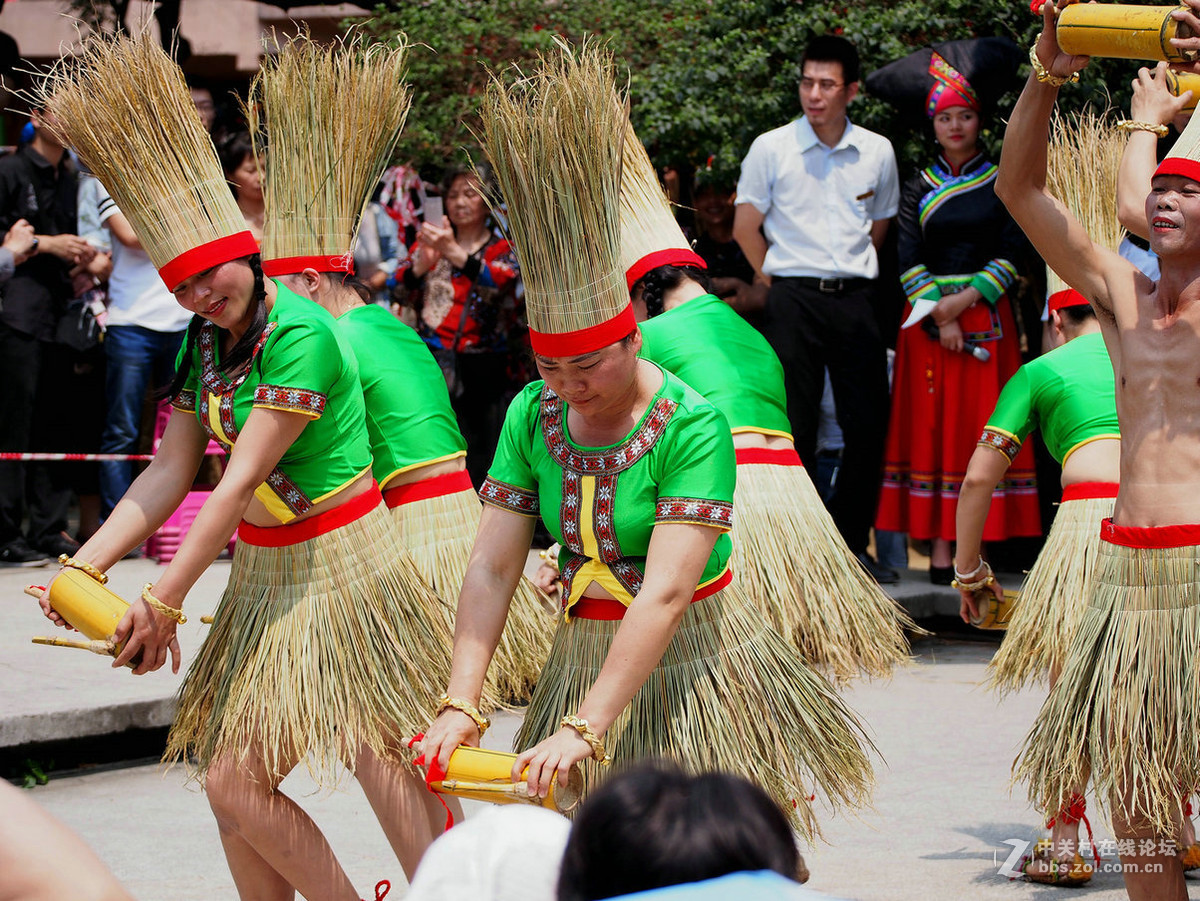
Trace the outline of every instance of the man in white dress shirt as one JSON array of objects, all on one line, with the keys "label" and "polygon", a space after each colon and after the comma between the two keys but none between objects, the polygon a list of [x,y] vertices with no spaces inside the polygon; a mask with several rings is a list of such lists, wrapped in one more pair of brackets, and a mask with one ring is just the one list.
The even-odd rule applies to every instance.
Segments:
[{"label": "man in white dress shirt", "polygon": [[868,536],[876,511],[888,414],[885,343],[880,334],[875,307],[879,249],[899,205],[899,185],[894,151],[886,138],[850,123],[845,110],[858,91],[859,61],[855,47],[843,38],[828,35],[815,38],[806,49],[801,65],[800,98],[803,117],[757,137],[743,161],[737,194],[734,235],[761,280],[770,284],[762,328],[784,365],[788,406],[796,448],[805,466],[816,472],[816,435],[825,372],[828,368],[844,442],[843,460],[829,508],[848,545],[879,581],[895,581],[896,573],[878,565],[866,555]]}]

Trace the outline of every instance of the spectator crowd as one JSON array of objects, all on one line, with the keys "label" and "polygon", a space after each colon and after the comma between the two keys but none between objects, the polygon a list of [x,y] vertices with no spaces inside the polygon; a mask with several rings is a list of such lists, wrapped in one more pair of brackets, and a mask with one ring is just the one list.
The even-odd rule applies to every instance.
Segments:
[{"label": "spectator crowd", "polygon": [[[971,83],[976,71],[1008,67],[1010,87],[1016,65],[995,56],[953,60],[963,81],[931,120],[938,157],[903,186],[890,140],[855,124],[849,114],[863,80],[855,47],[840,37],[814,39],[800,65],[800,118],[760,135],[747,150],[738,184],[722,184],[708,171],[665,170],[663,180],[717,294],[765,334],[785,368],[789,418],[799,454],[817,484],[847,544],[878,582],[892,582],[908,563],[907,540],[930,555],[930,580],[949,583],[955,505],[970,454],[1004,381],[1040,347],[1041,333],[1024,310],[1044,278],[1030,249],[990,190],[995,168],[980,151],[979,126],[1002,87]],[[137,464],[126,457],[153,452],[156,390],[168,385],[189,318],[165,288],[128,222],[100,184],[57,141],[46,112],[31,111],[32,137],[0,161],[0,225],[7,233],[1,257],[0,358],[7,384],[0,407],[0,452],[81,452],[108,455],[102,462],[0,460],[0,566],[39,565],[85,541],[129,486]],[[436,185],[402,164],[387,170],[364,217],[355,252],[356,276],[367,295],[417,331],[440,363],[468,446],[468,470],[476,486],[484,479],[509,400],[536,374],[529,351],[519,260],[504,234],[504,221],[487,201],[494,189],[487,167],[448,167]],[[196,84],[191,96],[213,138],[228,182],[250,230],[260,238],[264,213],[260,166],[244,128],[209,89]],[[1047,468],[1026,448],[996,491],[985,540],[1041,536],[1037,473]],[[869,89],[900,107],[921,103],[906,95],[905,74],[886,68]],[[921,300],[941,300],[921,317]],[[909,79],[924,86],[927,72]]]}]

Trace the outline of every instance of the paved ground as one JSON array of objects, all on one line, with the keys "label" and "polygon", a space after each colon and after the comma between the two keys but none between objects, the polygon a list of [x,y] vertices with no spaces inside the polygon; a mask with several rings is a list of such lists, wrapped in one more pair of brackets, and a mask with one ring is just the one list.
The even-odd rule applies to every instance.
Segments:
[{"label": "paved ground", "polygon": [[[1025,731],[1041,701],[1039,692],[1025,692],[1000,702],[978,687],[995,644],[934,639],[917,644],[918,663],[887,682],[857,684],[846,690],[847,700],[867,721],[886,763],[880,763],[874,808],[853,818],[821,816],[828,842],[806,852],[814,888],[849,898],[900,901],[907,899],[1062,899],[1062,891],[1010,881],[998,872],[1013,846],[1036,837],[1038,820],[1019,788],[1009,791],[1008,771]],[[235,899],[206,800],[178,768],[165,774],[155,765],[144,765],[57,777],[32,791],[37,801],[79,831],[139,899]],[[28,645],[29,636],[48,632],[34,602],[18,592],[38,571],[0,573],[0,747],[73,734],[102,734],[124,723],[167,723],[177,678],[161,673],[139,679],[107,669],[104,661],[87,653]],[[402,875],[366,803],[352,783],[333,793],[315,794],[300,772],[283,785],[318,820],[364,897],[377,879],[389,878],[400,888]],[[228,566],[218,562],[188,601],[190,622],[181,633],[186,655],[195,649],[200,637],[199,615],[214,606]],[[154,572],[154,563],[133,560],[113,568],[114,589],[130,598]],[[1072,897],[1106,900],[1124,898],[1118,873],[1102,873]],[[897,592],[931,608],[950,611],[953,594],[929,592],[927,584],[914,579]],[[510,717],[487,736],[500,747],[515,727],[516,717]],[[1192,897],[1200,899],[1199,881],[1192,884]],[[1098,841],[1110,835],[1096,823]]]}]

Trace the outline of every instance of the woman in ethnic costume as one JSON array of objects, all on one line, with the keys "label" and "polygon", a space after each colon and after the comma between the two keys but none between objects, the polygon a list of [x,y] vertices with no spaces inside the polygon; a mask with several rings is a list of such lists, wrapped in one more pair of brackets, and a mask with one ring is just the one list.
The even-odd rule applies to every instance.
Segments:
[{"label": "woman in ethnic costume", "polygon": [[[139,658],[135,674],[180,662],[175,630],[187,592],[238,529],[239,543],[213,626],[184,681],[165,757],[194,760],[215,814],[234,881],[243,897],[359,898],[317,825],[277,787],[304,758],[321,785],[333,785],[342,764],[354,772],[409,874],[434,836],[430,798],[399,750],[434,701],[448,667],[449,636],[443,620],[429,613],[437,602],[403,551],[371,475],[370,447],[356,362],[328,313],[262,275],[256,245],[226,187],[215,153],[190,100],[182,74],[148,35],[95,41],[76,66],[61,69],[47,91],[68,139],[120,204],[179,303],[194,313],[171,393],[174,410],[158,453],[95,536],[66,564],[100,573],[161,525],[190,488],[211,436],[229,452],[228,466],[168,567],[122,620],[114,637],[129,640],[114,666]],[[137,141],[109,132],[112,122],[134,123]],[[403,56],[398,50],[385,63],[398,84]]]},{"label": "woman in ethnic costume", "polygon": [[[980,583],[999,599],[1003,591],[981,555],[981,535],[993,491],[1032,430],[1040,429],[1048,449],[1062,467],[1063,499],[1045,544],[1024,584],[1001,646],[991,664],[993,682],[1002,692],[1022,688],[1047,671],[1053,689],[1093,589],[1093,576],[1099,553],[1101,520],[1112,515],[1119,480],[1120,448],[1113,369],[1096,317],[1084,296],[1067,288],[1049,297],[1052,330],[1060,346],[1020,368],[1002,391],[969,464],[957,512],[956,583],[962,595],[962,618],[968,622],[980,615],[979,603],[970,587]],[[1082,784],[1065,809],[1051,814],[1049,843],[1040,845],[1025,870],[1029,880],[1072,886],[1090,880],[1092,869],[1077,851],[1079,823],[1086,809]]]},{"label": "woman in ethnic costume", "polygon": [[[1007,292],[1018,275],[1013,261],[1022,253],[1023,237],[992,191],[998,168],[983,157],[978,141],[982,109],[1005,90],[1023,56],[1014,44],[1003,37],[950,42],[921,50],[870,75],[867,90],[902,108],[925,110],[941,150],[936,162],[913,177],[903,188],[898,218],[900,266],[904,288],[912,307],[898,338],[883,486],[876,527],[932,541],[930,580],[940,584],[950,583],[957,497],[975,442],[1003,386],[1020,365],[1020,342]],[[1023,448],[994,494],[983,535],[985,542],[1041,533],[1032,450]],[[986,361],[969,352],[972,346],[988,352]]]},{"label": "woman in ethnic costume", "polygon": [[858,805],[867,795],[871,769],[860,727],[830,687],[763,618],[733,581],[729,566],[735,459],[728,424],[718,410],[672,375],[637,356],[641,345],[620,262],[618,177],[626,118],[614,86],[611,60],[593,47],[545,60],[540,71],[509,88],[493,81],[484,105],[484,142],[507,202],[514,242],[522,257],[535,359],[544,380],[527,386],[510,407],[492,469],[481,493],[485,507],[459,607],[449,699],[426,735],[422,751],[434,776],[459,744],[478,744],[474,706],[539,514],[562,545],[563,613],[518,738],[513,780],[527,779],[530,793],[545,795],[555,775],[564,786],[570,766],[584,761],[585,779],[597,777],[597,764],[668,755],[693,770],[727,769],[745,773],[767,789],[809,838],[817,831],[808,799],[814,783],[835,803]]},{"label": "woman in ethnic costume", "polygon": [[[395,118],[381,116],[379,97],[390,89],[370,59],[296,38],[265,64],[250,90],[251,128],[256,148],[264,149],[269,136],[273,164],[266,177],[267,216],[262,250],[264,272],[331,313],[355,355],[364,394],[374,473],[405,549],[412,554],[422,574],[443,601],[438,608],[449,629],[482,508],[466,470],[466,444],[457,425],[442,371],[419,335],[378,305],[367,303],[351,282],[355,228],[400,133],[407,106],[391,105]],[[549,650],[551,622],[542,606],[556,607],[523,577],[488,682],[504,699],[525,703]],[[336,111],[304,110],[296,85],[309,85],[312,98],[336,98]],[[278,180],[283,173],[291,176],[291,184]]]},{"label": "woman in ethnic costume", "polygon": [[861,672],[881,677],[909,656],[903,629],[918,629],[908,616],[878,587],[847,547],[796,454],[787,417],[782,365],[762,334],[707,289],[705,262],[691,250],[673,215],[645,149],[630,126],[626,136],[622,173],[622,258],[642,336],[642,357],[670,371],[720,409],[731,426],[737,462],[732,566],[736,578],[780,632],[798,647],[806,660],[836,678],[849,678]]}]

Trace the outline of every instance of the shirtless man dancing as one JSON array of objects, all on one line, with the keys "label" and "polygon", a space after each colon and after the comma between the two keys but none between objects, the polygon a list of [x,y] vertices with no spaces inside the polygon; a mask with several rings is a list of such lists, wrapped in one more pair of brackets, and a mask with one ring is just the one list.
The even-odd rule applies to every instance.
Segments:
[{"label": "shirtless man dancing", "polygon": [[1017,774],[1030,783],[1033,801],[1051,813],[1059,810],[1091,766],[1097,798],[1108,803],[1122,855],[1126,891],[1135,901],[1183,901],[1187,898],[1182,869],[1171,846],[1181,817],[1180,794],[1200,782],[1200,688],[1195,660],[1200,640],[1200,336],[1200,144],[1200,117],[1184,132],[1173,154],[1155,172],[1146,205],[1151,247],[1161,260],[1161,279],[1155,284],[1116,254],[1092,242],[1083,228],[1046,189],[1048,125],[1060,85],[1088,63],[1088,58],[1065,54],[1057,47],[1053,5],[1047,3],[1032,72],[1007,128],[996,191],[1049,266],[1091,301],[1100,322],[1116,376],[1116,401],[1122,437],[1120,487],[1112,520],[1104,523],[1094,592],[1060,678],[1029,735]]}]

